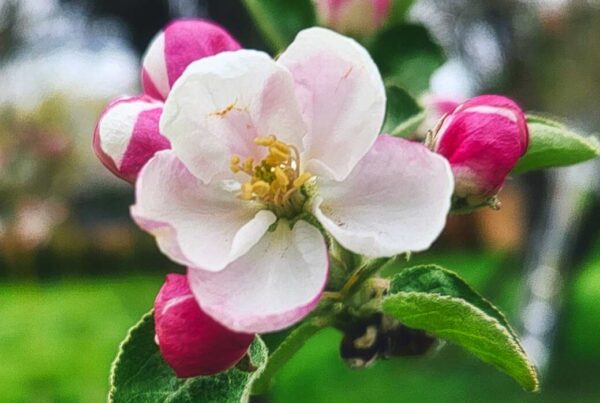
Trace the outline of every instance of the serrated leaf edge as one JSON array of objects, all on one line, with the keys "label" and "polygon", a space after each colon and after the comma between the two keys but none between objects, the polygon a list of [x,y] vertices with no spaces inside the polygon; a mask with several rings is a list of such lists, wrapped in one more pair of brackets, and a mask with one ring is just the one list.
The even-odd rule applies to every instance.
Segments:
[{"label": "serrated leaf edge", "polygon": [[[513,337],[517,340],[519,340],[519,336],[510,324],[505,314],[501,311],[490,301],[484,297],[467,282],[455,272],[445,268],[436,264],[423,264],[404,269],[390,280],[393,281],[396,276],[401,276],[406,273],[430,267],[432,267],[445,273],[446,274],[459,280],[463,283],[466,288],[477,296],[495,312],[504,322],[499,322],[502,326],[506,327]],[[520,343],[519,344],[524,355],[526,354]],[[443,297],[445,294],[434,293]],[[475,307],[481,311],[481,309],[476,306]],[[405,291],[397,291],[400,292],[407,292]],[[456,297],[449,296],[449,297],[456,298]],[[484,314],[488,315],[484,311]]]},{"label": "serrated leaf edge", "polygon": [[[490,316],[475,306],[459,298],[432,293],[414,292],[398,292],[385,298],[382,305],[385,312],[393,316],[392,312],[388,312],[386,305],[396,299],[409,299],[412,297],[419,297],[426,296],[429,298],[448,301],[462,305],[471,310],[477,315],[491,324],[501,332],[507,336],[510,346],[514,348],[525,364],[526,368],[529,373],[532,384],[531,388],[521,382],[521,380],[515,378],[526,390],[533,392],[538,392],[540,387],[537,369],[530,361],[519,341],[495,318]],[[506,371],[483,357],[478,357],[483,361],[494,366],[494,367],[514,378],[514,377]],[[403,319],[397,318],[402,323]],[[427,328],[421,330],[429,331]],[[464,348],[468,350],[465,346]]]},{"label": "serrated leaf edge", "polygon": [[249,402],[250,397],[252,393],[252,388],[254,383],[261,375],[264,371],[269,360],[269,353],[268,348],[264,342],[259,335],[255,335],[255,339],[260,345],[264,355],[264,363],[255,370],[249,378],[244,388],[242,395],[240,399],[240,403],[245,403]]},{"label": "serrated leaf edge", "polygon": [[111,365],[109,379],[109,383],[110,387],[108,397],[108,403],[114,403],[115,383],[115,374],[116,368],[121,359],[121,358],[124,353],[123,347],[132,339],[134,332],[144,325],[146,320],[154,314],[154,310],[152,309],[141,317],[135,325],[129,329],[127,335],[123,341],[119,345],[118,351],[116,356]]}]

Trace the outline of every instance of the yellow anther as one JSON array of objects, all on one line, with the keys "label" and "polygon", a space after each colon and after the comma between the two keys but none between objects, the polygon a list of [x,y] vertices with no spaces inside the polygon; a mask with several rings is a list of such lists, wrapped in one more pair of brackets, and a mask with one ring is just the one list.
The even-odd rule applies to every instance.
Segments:
[{"label": "yellow anther", "polygon": [[252,194],[253,186],[249,183],[244,183],[242,186],[241,190],[240,197],[242,200],[252,200],[253,198],[253,192]]},{"label": "yellow anther", "polygon": [[240,157],[236,155],[233,155],[230,160],[230,170],[234,173],[238,173],[241,169],[239,166],[240,161]]},{"label": "yellow anther", "polygon": [[272,135],[268,135],[270,136],[263,136],[257,137],[254,139],[254,143],[260,146],[269,146],[275,142],[276,141],[276,137]]},{"label": "yellow anther", "polygon": [[274,171],[275,176],[277,181],[281,186],[282,187],[287,187],[289,184],[289,180],[288,176],[284,173],[282,169],[278,167],[276,167]]},{"label": "yellow anther", "polygon": [[271,182],[270,187],[270,192],[273,193],[274,193],[282,188],[282,184],[277,180],[275,180]]},{"label": "yellow anther", "polygon": [[302,174],[297,178],[293,181],[293,186],[294,188],[298,188],[304,185],[313,175],[309,172],[305,172]]},{"label": "yellow anther", "polygon": [[277,148],[271,147],[269,151],[271,151],[270,152],[267,158],[269,162],[269,160],[276,163],[276,164],[286,162],[290,159],[290,154],[284,152]]},{"label": "yellow anther", "polygon": [[257,196],[261,197],[265,196],[268,193],[270,189],[270,185],[266,182],[261,180],[255,182],[252,186],[252,190]]},{"label": "yellow anther", "polygon": [[238,197],[243,200],[259,202],[272,210],[279,216],[292,217],[300,211],[307,195],[297,190],[314,176],[308,172],[301,173],[300,154],[296,148],[278,140],[274,135],[255,137],[254,142],[259,146],[266,147],[268,152],[266,156],[255,164],[254,159],[250,157],[243,159],[237,155],[233,155],[230,160],[230,168],[234,173],[243,172],[248,176],[247,182],[242,185]]},{"label": "yellow anther", "polygon": [[271,152],[275,149],[281,152],[289,155],[290,153],[290,146],[289,146],[286,144],[279,141],[274,141],[270,146],[270,150]]},{"label": "yellow anther", "polygon": [[244,162],[243,166],[243,170],[247,173],[251,174],[253,169],[253,165],[254,161],[252,157],[248,157]]}]

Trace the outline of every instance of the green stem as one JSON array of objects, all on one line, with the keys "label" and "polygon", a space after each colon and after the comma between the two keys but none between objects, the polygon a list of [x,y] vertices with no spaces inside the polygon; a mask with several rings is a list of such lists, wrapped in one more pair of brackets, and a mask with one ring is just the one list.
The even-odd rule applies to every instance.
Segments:
[{"label": "green stem", "polygon": [[273,377],[305,343],[310,338],[323,328],[329,325],[329,321],[325,318],[321,317],[314,317],[305,322],[292,331],[289,335],[270,355],[267,365],[259,377],[255,382],[253,386],[253,394],[260,394],[265,392],[269,387]]},{"label": "green stem", "polygon": [[342,300],[346,299],[350,297],[359,290],[363,283],[369,279],[385,264],[391,260],[388,258],[372,259],[364,264],[350,275],[345,284],[339,292],[329,292],[330,298],[325,297],[321,301],[320,307],[312,313],[315,316],[310,317],[292,331],[287,336],[275,349],[270,355],[266,367],[253,384],[252,390],[253,394],[260,394],[267,391],[274,375],[303,347],[307,340],[313,336],[322,329],[333,324],[340,309],[343,304]]},{"label": "green stem", "polygon": [[350,277],[340,292],[345,297],[351,297],[355,292],[359,290],[363,283],[370,278],[383,267],[383,266],[395,258],[378,258],[370,261],[355,271]]}]

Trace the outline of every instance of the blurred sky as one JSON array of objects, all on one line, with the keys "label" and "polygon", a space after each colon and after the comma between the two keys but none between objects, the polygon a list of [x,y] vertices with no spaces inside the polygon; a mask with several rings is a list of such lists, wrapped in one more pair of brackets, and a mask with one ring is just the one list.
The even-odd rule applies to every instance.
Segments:
[{"label": "blurred sky", "polygon": [[8,60],[4,59],[0,65],[0,79],[3,84],[0,93],[0,104],[12,103],[27,108],[33,108],[50,94],[61,93],[74,98],[92,98],[101,99],[110,97],[117,93],[125,93],[134,91],[138,70],[138,60],[127,40],[126,28],[108,19],[93,21],[83,16],[81,9],[74,5],[61,5],[57,0],[3,0],[0,10],[7,12],[8,8],[16,5],[15,26],[18,46]]}]

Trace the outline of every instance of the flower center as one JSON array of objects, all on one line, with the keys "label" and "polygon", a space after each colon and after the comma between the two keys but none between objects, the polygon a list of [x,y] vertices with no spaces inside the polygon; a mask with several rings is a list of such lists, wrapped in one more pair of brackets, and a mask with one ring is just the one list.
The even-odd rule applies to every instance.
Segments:
[{"label": "flower center", "polygon": [[292,218],[302,210],[306,197],[301,190],[304,184],[314,176],[309,172],[301,172],[299,151],[295,147],[279,140],[273,135],[254,138],[254,142],[259,146],[267,148],[268,152],[267,156],[256,164],[251,156],[243,160],[237,155],[232,156],[230,162],[230,168],[233,173],[243,172],[251,178],[242,184],[241,191],[238,196],[243,200],[252,201],[258,201],[263,203],[280,217]]}]

